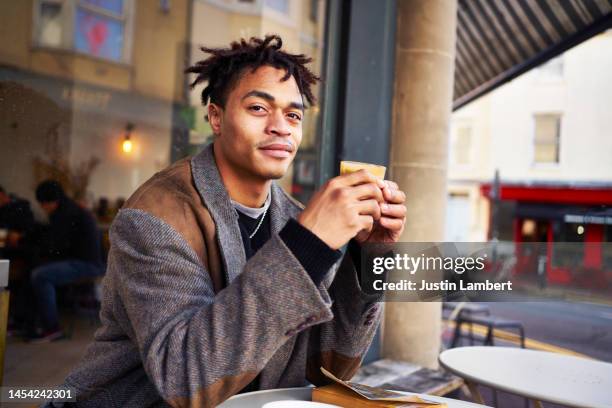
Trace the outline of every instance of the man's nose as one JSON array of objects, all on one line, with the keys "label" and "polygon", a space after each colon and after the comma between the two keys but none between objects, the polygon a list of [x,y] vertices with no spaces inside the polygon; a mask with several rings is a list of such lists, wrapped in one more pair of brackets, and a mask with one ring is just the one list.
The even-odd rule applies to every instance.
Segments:
[{"label": "man's nose", "polygon": [[291,129],[285,117],[283,112],[275,112],[270,118],[268,125],[268,133],[278,136],[291,136]]}]

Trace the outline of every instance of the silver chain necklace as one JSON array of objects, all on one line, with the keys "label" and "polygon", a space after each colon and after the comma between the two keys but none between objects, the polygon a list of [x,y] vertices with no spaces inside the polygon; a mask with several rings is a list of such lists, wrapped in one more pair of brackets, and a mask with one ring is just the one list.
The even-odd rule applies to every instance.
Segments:
[{"label": "silver chain necklace", "polygon": [[266,207],[257,226],[253,232],[253,233],[249,235],[249,239],[252,239],[258,231],[262,224],[267,212],[268,208],[269,207]]}]

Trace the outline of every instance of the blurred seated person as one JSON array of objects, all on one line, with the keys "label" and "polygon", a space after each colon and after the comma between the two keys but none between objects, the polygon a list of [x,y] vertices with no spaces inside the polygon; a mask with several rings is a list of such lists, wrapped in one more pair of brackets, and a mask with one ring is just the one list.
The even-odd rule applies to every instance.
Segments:
[{"label": "blurred seated person", "polygon": [[95,214],[97,218],[100,223],[110,223],[113,217],[112,217],[110,205],[108,198],[104,197],[100,197],[97,205],[95,210]]},{"label": "blurred seated person", "polygon": [[81,207],[67,196],[59,183],[51,180],[40,183],[36,190],[36,198],[42,208],[48,216],[49,222],[43,245],[44,257],[47,261],[34,268],[31,275],[31,283],[37,301],[38,311],[42,321],[42,332],[30,335],[31,340],[39,342],[50,341],[64,337],[59,323],[56,299],[56,287],[73,283],[88,277],[95,277],[103,274],[105,270],[104,262],[102,256],[100,234],[93,214]]},{"label": "blurred seated person", "polygon": [[20,198],[12,194],[9,195],[4,188],[0,185],[0,230],[1,238],[0,247],[2,250],[2,257],[11,259],[13,252],[17,250],[20,242],[23,237],[32,227],[34,223],[34,218],[28,201]]}]

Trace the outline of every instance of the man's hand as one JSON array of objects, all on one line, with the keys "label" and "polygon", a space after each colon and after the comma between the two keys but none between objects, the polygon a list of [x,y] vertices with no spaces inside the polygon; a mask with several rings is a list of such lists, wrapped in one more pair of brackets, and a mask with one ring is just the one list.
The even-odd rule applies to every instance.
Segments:
[{"label": "man's hand", "polygon": [[362,230],[355,238],[358,243],[392,243],[398,241],[403,231],[405,223],[406,209],[405,204],[406,194],[399,190],[398,186],[395,182],[386,180],[383,190],[383,194],[385,202],[380,204],[381,210],[381,217],[374,224],[372,230]]},{"label": "man's hand", "polygon": [[336,249],[340,248],[361,231],[371,232],[375,222],[381,218],[381,209],[380,204],[384,202],[383,189],[385,185],[383,181],[378,179],[364,170],[336,177],[328,181],[313,197],[298,218],[298,222],[316,235],[330,247]]}]

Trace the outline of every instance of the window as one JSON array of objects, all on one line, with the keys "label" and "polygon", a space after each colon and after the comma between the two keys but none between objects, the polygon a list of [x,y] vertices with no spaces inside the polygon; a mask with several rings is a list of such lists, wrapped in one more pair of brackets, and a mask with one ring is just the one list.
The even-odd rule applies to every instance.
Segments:
[{"label": "window", "polygon": [[612,270],[612,224],[608,224],[604,226],[604,239],[602,245],[602,262],[604,270]]},{"label": "window", "polygon": [[472,127],[468,125],[461,125],[457,127],[453,147],[452,153],[453,157],[453,163],[456,165],[468,165],[471,161],[471,149]]},{"label": "window", "polygon": [[316,23],[318,19],[318,8],[319,0],[310,0],[310,11],[309,15],[310,21],[314,22]]},{"label": "window", "polygon": [[71,49],[81,53],[104,59],[120,62],[125,62],[129,60],[130,27],[131,19],[129,15],[131,0],[38,0],[38,21],[35,42],[41,46]]},{"label": "window", "polygon": [[125,25],[125,17],[123,0],[81,0],[78,5],[75,16],[74,33],[74,47],[77,51],[97,57],[118,61],[123,60]]},{"label": "window", "polygon": [[539,71],[542,77],[546,79],[558,79],[563,77],[564,65],[563,60],[563,56],[559,56],[550,60],[543,64],[539,67]]},{"label": "window", "polygon": [[60,47],[62,44],[62,24],[63,20],[62,11],[62,2],[57,2],[47,1],[40,4],[40,13],[38,29],[38,41],[40,45],[55,47]]},{"label": "window", "polygon": [[561,116],[556,114],[543,114],[535,116],[534,158],[534,163],[554,164],[559,163],[560,128]]},{"label": "window", "polygon": [[286,15],[289,15],[289,0],[265,0],[265,4],[268,8]]},{"label": "window", "polygon": [[553,247],[552,262],[553,267],[559,267],[574,268],[582,266],[584,262],[584,247],[585,225],[577,223],[564,223],[556,226],[553,230],[555,243]]}]

